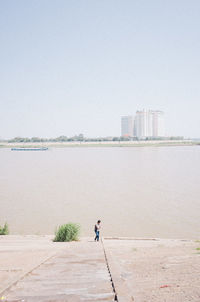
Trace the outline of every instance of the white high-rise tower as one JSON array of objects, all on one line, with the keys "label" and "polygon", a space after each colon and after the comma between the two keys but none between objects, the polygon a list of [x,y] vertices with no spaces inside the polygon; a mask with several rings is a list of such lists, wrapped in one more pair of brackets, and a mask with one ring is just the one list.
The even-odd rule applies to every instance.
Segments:
[{"label": "white high-rise tower", "polygon": [[155,137],[163,137],[165,136],[165,132],[164,117],[164,112],[160,111],[152,111],[152,118],[153,116],[152,123],[153,123],[152,126],[152,136]]},{"label": "white high-rise tower", "polygon": [[161,111],[144,110],[142,111],[137,111],[136,114],[134,122],[134,136],[139,137],[137,138],[152,137],[164,137],[165,135],[164,122],[164,113]]}]

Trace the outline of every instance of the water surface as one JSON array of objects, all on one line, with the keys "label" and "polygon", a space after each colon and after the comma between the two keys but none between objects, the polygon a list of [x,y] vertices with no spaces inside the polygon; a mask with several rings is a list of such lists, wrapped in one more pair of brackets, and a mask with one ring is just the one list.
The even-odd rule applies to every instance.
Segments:
[{"label": "water surface", "polygon": [[53,148],[47,151],[10,151],[10,149],[0,149],[0,225],[7,221],[12,233],[31,234],[52,234],[56,226],[69,221],[79,222],[82,227],[82,235],[93,235],[93,225],[97,219],[101,219],[103,223],[102,232],[104,236],[132,236],[178,238],[200,238],[200,221],[199,217],[200,209],[200,146],[187,147],[158,147],[112,148]]}]

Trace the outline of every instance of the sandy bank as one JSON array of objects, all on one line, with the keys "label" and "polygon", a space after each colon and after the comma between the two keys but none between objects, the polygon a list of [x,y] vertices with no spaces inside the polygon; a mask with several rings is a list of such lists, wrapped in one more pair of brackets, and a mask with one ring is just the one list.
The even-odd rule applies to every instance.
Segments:
[{"label": "sandy bank", "polygon": [[5,148],[25,147],[29,148],[38,147],[59,148],[76,147],[143,147],[176,146],[188,146],[197,145],[200,143],[199,142],[191,140],[163,140],[158,141],[154,140],[150,141],[151,140],[147,141],[113,141],[91,142],[76,142],[78,141],[72,142],[38,142],[32,143],[34,142],[24,143],[12,143],[2,142],[0,143],[0,147]]}]

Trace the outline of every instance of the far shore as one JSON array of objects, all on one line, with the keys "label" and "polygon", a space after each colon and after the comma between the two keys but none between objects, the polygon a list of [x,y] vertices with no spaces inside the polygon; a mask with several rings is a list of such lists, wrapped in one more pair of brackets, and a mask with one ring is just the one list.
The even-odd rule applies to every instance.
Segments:
[{"label": "far shore", "polygon": [[191,146],[200,145],[200,141],[191,140],[187,139],[189,140],[159,140],[137,141],[113,141],[91,142],[84,142],[86,141],[80,142],[76,141],[70,142],[31,142],[24,143],[26,142],[16,143],[0,142],[0,148],[13,148],[18,147],[33,148],[40,147],[57,148],[78,147],[160,147],[181,146]]}]

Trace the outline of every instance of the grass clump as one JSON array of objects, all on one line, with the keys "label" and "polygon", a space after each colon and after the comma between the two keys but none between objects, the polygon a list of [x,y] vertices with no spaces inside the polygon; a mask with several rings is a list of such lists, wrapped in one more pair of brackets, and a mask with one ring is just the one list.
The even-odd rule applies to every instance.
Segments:
[{"label": "grass clump", "polygon": [[62,225],[57,229],[59,230],[56,230],[55,237],[53,241],[56,242],[62,242],[77,241],[80,231],[80,226],[78,224],[74,223],[70,223]]},{"label": "grass clump", "polygon": [[0,225],[0,235],[8,235],[9,233],[8,225],[6,222],[2,228]]}]

